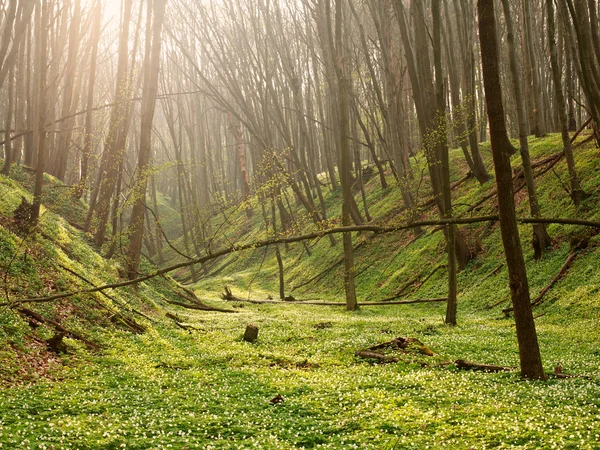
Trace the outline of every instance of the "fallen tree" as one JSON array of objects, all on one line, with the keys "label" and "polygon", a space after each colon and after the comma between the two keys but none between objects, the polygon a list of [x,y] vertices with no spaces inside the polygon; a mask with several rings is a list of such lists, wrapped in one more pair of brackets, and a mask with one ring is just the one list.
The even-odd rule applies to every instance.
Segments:
[{"label": "fallen tree", "polygon": [[[91,293],[133,285],[173,271],[181,268],[196,264],[201,264],[228,254],[250,249],[254,249],[272,245],[289,243],[320,238],[326,235],[347,232],[370,232],[381,234],[428,226],[436,226],[453,224],[457,225],[479,223],[483,222],[498,221],[498,215],[476,217],[468,217],[419,221],[387,227],[383,227],[372,225],[363,225],[329,228],[302,235],[277,237],[252,243],[242,244],[235,244],[197,258],[160,269],[132,280],[127,280],[86,289],[59,293],[51,296],[21,299],[0,303],[0,306],[11,306],[26,303],[34,303],[47,302],[76,295]],[[585,226],[600,229],[600,222],[578,219],[556,218],[521,218],[516,221],[525,224],[529,223],[564,224]]]},{"label": "fallen tree", "polygon": [[[331,306],[346,306],[345,302],[337,302],[319,301],[307,300],[303,301],[295,300],[284,301],[278,300],[262,300],[246,299],[234,296],[227,288],[226,291],[221,296],[223,300],[235,302],[242,302],[256,304],[283,304],[306,305]],[[447,301],[447,297],[441,297],[439,298],[413,299],[398,301],[383,301],[359,302],[359,306],[377,306],[398,305],[407,304],[426,303],[443,302]]]},{"label": "fallen tree", "polygon": [[[17,311],[22,315],[30,319],[30,323],[33,327],[36,324],[44,324],[52,326],[58,333],[82,342],[91,350],[99,350],[101,347],[97,344],[87,339],[81,335],[65,328],[59,323],[51,319],[49,319],[36,312],[26,308],[19,308]],[[62,341],[62,336],[57,340]]]},{"label": "fallen tree", "polygon": [[[430,357],[436,356],[436,353],[418,339],[410,337],[399,337],[392,340],[380,343],[367,348],[356,351],[354,355],[364,359],[376,360],[383,363],[397,363],[403,359],[398,356],[383,352],[395,352],[399,355],[403,355],[418,354]],[[457,368],[463,370],[477,370],[489,372],[511,371],[517,369],[514,367],[508,367],[495,365],[475,363],[462,359],[458,359],[454,361],[446,361],[438,362],[437,365],[442,366],[447,366],[453,364]],[[434,365],[423,361],[421,364],[425,366]]]},{"label": "fallen tree", "polygon": [[[575,259],[578,254],[577,252],[573,252],[569,254],[567,259],[557,274],[553,278],[539,293],[537,297],[533,300],[531,302],[532,307],[538,306],[539,304],[543,303],[545,294],[562,278],[566,275],[572,263]],[[505,316],[508,317],[513,310],[513,307],[509,307],[502,310]]]}]

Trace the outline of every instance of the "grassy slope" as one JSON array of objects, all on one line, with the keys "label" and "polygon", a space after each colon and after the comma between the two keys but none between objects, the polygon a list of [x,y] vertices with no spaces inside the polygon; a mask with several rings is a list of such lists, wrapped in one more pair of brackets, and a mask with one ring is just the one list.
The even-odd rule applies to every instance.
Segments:
[{"label": "grassy slope", "polygon": [[[599,326],[600,284],[598,237],[592,237],[591,247],[578,257],[568,275],[548,293],[546,302],[535,310],[544,363],[549,372],[560,363],[566,372],[592,377],[542,382],[522,382],[516,373],[485,374],[455,371],[452,367],[421,367],[424,356],[400,364],[374,365],[354,358],[353,351],[398,336],[416,336],[441,355],[437,360],[462,358],[485,363],[518,365],[518,357],[512,319],[503,319],[500,310],[509,303],[506,270],[484,279],[503,260],[497,225],[489,230],[483,225],[462,228],[474,239],[480,235],[483,252],[459,276],[459,325],[453,329],[443,325],[444,304],[368,308],[348,314],[338,307],[293,306],[236,304],[239,314],[177,312],[198,329],[190,333],[159,322],[142,336],[98,327],[92,329],[105,348],[101,354],[91,355],[73,344],[75,352],[56,360],[48,372],[59,381],[44,381],[5,388],[0,396],[0,444],[13,449],[22,441],[31,448],[194,448],[426,448],[600,448]],[[437,232],[419,239],[407,246],[411,233],[377,237],[357,253],[358,291],[362,299],[375,300],[389,295],[414,276],[427,273],[444,261],[442,233]],[[223,284],[232,286],[235,293],[258,299],[277,292],[276,266],[272,249],[231,256],[208,267],[216,275],[202,279],[194,286],[199,295],[216,304]],[[557,177],[551,172],[540,179],[539,193],[545,216],[598,218],[598,150],[589,146],[576,152],[584,189],[592,194],[580,212],[573,210]],[[319,273],[339,257],[341,245],[332,249],[325,239],[311,245],[312,257],[305,256],[299,243],[283,251],[289,288]],[[582,231],[576,227],[549,226],[557,247],[537,263],[528,247],[526,253],[531,290],[534,295],[557,273],[569,252],[568,236]],[[395,212],[400,202],[397,188],[382,193],[374,179],[368,187],[372,215],[388,223],[401,220]],[[296,298],[342,299],[341,267],[305,288],[291,292]],[[220,230],[214,248],[241,237],[250,240],[261,236],[258,208],[250,228],[239,212],[229,211],[233,225]],[[454,194],[458,213],[493,188],[493,183],[480,187],[471,180]],[[407,294],[408,298],[445,295],[445,270],[439,270],[421,289]],[[539,158],[557,151],[558,136],[532,141],[533,157]],[[240,337],[247,322],[261,327],[257,344],[244,343]],[[11,317],[12,328],[1,327],[7,340],[27,328],[17,316]],[[556,168],[557,176],[567,180],[563,161]],[[520,215],[528,215],[526,202],[520,194]],[[279,393],[285,402],[273,405],[268,401]],[[301,231],[310,227],[306,218],[298,217]],[[529,226],[521,227],[524,243],[529,239]],[[330,321],[330,328],[318,329],[313,325]],[[492,212],[491,203],[476,214]],[[70,241],[87,249],[83,239]],[[10,313],[0,308],[3,321]],[[69,228],[57,218],[59,229]],[[92,250],[83,252],[95,261]],[[329,196],[331,205],[340,199]],[[107,265],[98,258],[98,268]],[[13,247],[2,252],[10,256]],[[143,292],[146,299],[155,293]],[[490,310],[487,306],[502,301]]]}]

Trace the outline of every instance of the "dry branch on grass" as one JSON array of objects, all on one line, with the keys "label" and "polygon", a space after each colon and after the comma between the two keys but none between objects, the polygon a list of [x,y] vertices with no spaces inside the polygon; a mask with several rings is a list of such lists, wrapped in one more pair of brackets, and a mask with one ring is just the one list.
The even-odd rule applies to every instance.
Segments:
[{"label": "dry branch on grass", "polygon": [[57,332],[62,333],[66,336],[80,341],[84,343],[90,350],[99,350],[100,346],[77,333],[69,330],[65,328],[59,323],[53,320],[47,318],[36,312],[26,308],[18,308],[17,311],[24,316],[34,320],[42,324],[51,325]]},{"label": "dry branch on grass", "polygon": [[[284,304],[307,305],[330,306],[345,306],[344,302],[311,301],[291,301],[269,300],[262,300],[246,299],[235,296],[229,288],[225,286],[225,290],[221,295],[223,300],[235,302],[242,302],[256,304]],[[447,297],[443,297],[439,298],[415,299],[410,300],[394,301],[385,301],[363,302],[358,303],[359,306],[381,306],[406,304],[427,303],[442,302],[447,301]]]},{"label": "dry branch on grass", "polygon": [[468,361],[462,359],[458,359],[454,361],[454,365],[459,369],[492,372],[511,371],[516,370],[516,367],[512,367],[484,364],[476,363]]},{"label": "dry branch on grass", "polygon": [[[402,360],[400,357],[384,353],[384,351],[400,351],[400,354],[419,354],[432,357],[436,355],[432,350],[416,338],[408,337],[399,337],[392,340],[380,343],[370,347],[356,351],[355,355],[364,359],[372,359],[386,363],[396,363]],[[510,367],[470,362],[462,359],[458,359],[453,362],[447,361],[437,364],[445,366],[453,364],[459,369],[466,370],[478,370],[490,372],[511,371],[516,369],[514,367]],[[422,365],[427,366],[432,364],[422,361]]]},{"label": "dry branch on grass", "polygon": [[[562,278],[566,275],[573,261],[574,261],[578,254],[577,252],[573,252],[569,254],[567,259],[557,274],[553,278],[548,285],[547,285],[541,290],[537,296],[531,303],[533,307],[537,306],[543,303],[545,294]],[[513,310],[513,306],[502,310],[507,318]]]}]

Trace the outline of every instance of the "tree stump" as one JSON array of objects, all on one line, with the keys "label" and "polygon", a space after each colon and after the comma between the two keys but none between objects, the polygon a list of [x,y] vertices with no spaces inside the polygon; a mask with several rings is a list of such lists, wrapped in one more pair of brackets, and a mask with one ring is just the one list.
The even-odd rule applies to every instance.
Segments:
[{"label": "tree stump", "polygon": [[17,230],[23,233],[29,232],[31,228],[32,224],[31,217],[31,212],[32,204],[28,202],[26,198],[22,196],[20,205],[16,208],[13,214],[13,220]]},{"label": "tree stump", "polygon": [[59,332],[51,338],[46,341],[49,349],[50,350],[58,354],[63,353],[67,354],[67,347],[63,340],[65,333]]},{"label": "tree stump", "polygon": [[248,324],[245,331],[243,339],[248,342],[255,342],[258,337],[258,328],[257,326],[252,324]]}]

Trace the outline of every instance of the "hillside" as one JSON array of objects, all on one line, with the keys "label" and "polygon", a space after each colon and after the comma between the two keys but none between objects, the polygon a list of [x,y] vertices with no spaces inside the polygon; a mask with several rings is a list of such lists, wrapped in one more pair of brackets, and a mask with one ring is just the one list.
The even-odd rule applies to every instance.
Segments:
[{"label": "hillside", "polygon": [[[220,297],[225,285],[238,297],[259,300],[278,297],[278,270],[273,246],[231,254],[196,268],[200,278],[185,288],[194,291],[201,303],[171,278],[156,277],[137,285],[53,301],[18,304],[19,300],[116,282],[123,270],[119,259],[104,260],[81,229],[86,203],[72,200],[68,188],[48,177],[40,229],[33,234],[17,229],[11,216],[23,197],[30,199],[31,173],[15,166],[10,177],[0,177],[0,254],[4,297],[0,311],[0,446],[4,448],[180,448],[583,448],[599,448],[600,351],[599,238],[592,230],[572,225],[549,225],[554,246],[537,262],[530,245],[531,225],[521,225],[532,299],[556,277],[572,253],[571,263],[534,310],[544,365],[551,378],[545,382],[523,382],[516,371],[489,373],[458,370],[456,359],[513,367],[519,364],[513,319],[501,313],[510,301],[497,222],[461,226],[478,255],[458,276],[458,327],[443,325],[444,303],[364,307],[354,313],[337,306],[224,302]],[[445,245],[442,231],[431,226],[418,236],[409,231],[379,235],[355,234],[358,302],[383,300],[397,295],[400,300],[442,297],[446,295]],[[281,246],[288,295],[300,300],[343,302],[341,247],[323,239]],[[587,199],[577,211],[563,188],[567,178],[565,162],[539,164],[537,182],[543,216],[600,220],[598,149],[588,142],[574,151]],[[212,251],[237,243],[247,243],[267,238],[259,204],[253,199],[254,217],[249,221],[239,204],[216,210],[211,219]],[[467,217],[495,214],[494,181],[481,185],[467,175],[459,151],[452,151],[455,215]],[[406,213],[400,210],[400,194],[389,173],[390,188],[382,190],[376,176],[368,182],[366,191],[373,223],[389,226],[407,221]],[[354,352],[400,336],[416,338],[437,354],[431,357],[416,353],[392,352],[401,362],[382,364],[356,357]],[[561,151],[559,135],[531,140],[532,157],[538,164]],[[181,251],[175,210],[161,202],[163,225],[172,245]],[[65,329],[66,355],[49,351],[46,341],[56,335],[55,322]],[[309,232],[313,227],[289,194],[297,215],[292,235]],[[326,192],[331,224],[339,221],[340,194]],[[426,192],[417,191],[422,206],[417,219],[437,218]],[[259,326],[259,339],[251,345],[240,338],[249,322]],[[525,190],[516,193],[519,217],[529,216]],[[166,247],[164,268],[184,260],[175,251]],[[201,304],[237,312],[230,314],[190,309]],[[571,248],[572,237],[584,234],[588,242],[586,248]],[[182,282],[189,282],[189,270],[183,267],[172,274]],[[43,324],[23,311],[24,307],[48,320]],[[413,170],[418,173],[425,162],[415,157]],[[572,377],[551,376],[557,366]],[[155,269],[147,260],[141,270],[147,274]],[[484,158],[489,167],[489,149],[483,148]],[[512,167],[518,168],[520,158],[515,154]]]}]

